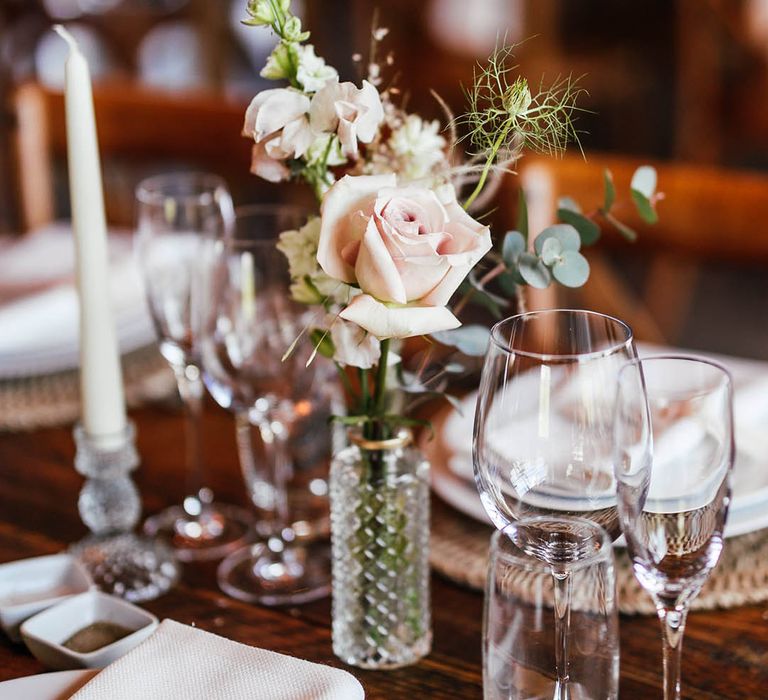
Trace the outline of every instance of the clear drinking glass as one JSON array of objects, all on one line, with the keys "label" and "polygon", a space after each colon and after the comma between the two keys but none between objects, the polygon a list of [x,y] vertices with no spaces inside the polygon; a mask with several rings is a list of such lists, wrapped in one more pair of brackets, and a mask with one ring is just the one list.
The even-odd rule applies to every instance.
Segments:
[{"label": "clear drinking glass", "polygon": [[584,519],[540,516],[531,520],[517,521],[492,536],[485,601],[483,645],[483,684],[485,700],[521,700],[552,698],[555,692],[555,588],[550,566],[520,549],[513,543],[520,538],[515,529],[544,527],[551,531],[559,529],[573,533],[589,543],[589,553],[570,566],[572,585],[569,632],[570,639],[569,690],[571,699],[611,700],[618,697],[619,663],[618,618],[612,539],[597,524]]},{"label": "clear drinking glass", "polygon": [[[232,553],[220,564],[218,582],[225,592],[238,599],[270,605],[306,602],[330,593],[330,547],[327,541],[300,538],[294,526],[287,486],[297,468],[290,448],[300,422],[326,400],[327,378],[318,359],[308,364],[312,346],[304,332],[311,321],[306,308],[291,301],[286,257],[275,248],[280,232],[297,228],[306,222],[306,213],[300,208],[285,206],[253,206],[239,211],[232,235],[211,241],[204,258],[206,286],[202,302],[201,345],[205,383],[217,403],[236,414],[241,465],[250,496],[261,513],[268,512],[271,517],[261,525],[261,541]],[[262,460],[254,454],[250,431],[252,427],[259,433],[264,452]],[[324,425],[319,439],[331,432],[331,426]]]},{"label": "clear drinking glass", "polygon": [[[613,540],[619,535],[616,488],[613,465],[613,414],[619,368],[637,356],[630,328],[621,321],[595,312],[572,310],[550,310],[527,313],[506,319],[493,327],[482,373],[474,428],[473,457],[476,483],[485,509],[497,528],[502,529],[516,521],[536,516],[581,516],[601,525]],[[509,532],[516,546],[549,565],[555,588],[557,686],[553,698],[569,698],[568,610],[572,588],[571,567],[592,552],[593,539],[582,536],[580,529],[550,527],[545,519],[519,524]]]},{"label": "clear drinking glass", "polygon": [[616,464],[620,520],[636,577],[653,598],[661,621],[664,647],[664,696],[666,700],[680,698],[680,672],[682,643],[688,608],[719,559],[723,544],[723,532],[730,499],[730,475],[734,458],[731,378],[727,370],[716,363],[691,357],[654,357],[628,363],[620,373],[615,421],[616,437]]},{"label": "clear drinking glass", "polygon": [[182,561],[217,559],[246,541],[251,519],[243,509],[215,502],[211,489],[205,486],[201,447],[201,414],[204,389],[200,369],[195,308],[200,290],[199,257],[203,241],[210,236],[221,236],[231,227],[233,218],[232,202],[225,184],[218,176],[200,173],[172,173],[145,179],[137,188],[137,219],[136,248],[150,310],[160,342],[160,350],[174,372],[184,407],[186,460],[186,495],[181,505],[173,506],[146,520],[144,527],[145,534],[167,538]]}]

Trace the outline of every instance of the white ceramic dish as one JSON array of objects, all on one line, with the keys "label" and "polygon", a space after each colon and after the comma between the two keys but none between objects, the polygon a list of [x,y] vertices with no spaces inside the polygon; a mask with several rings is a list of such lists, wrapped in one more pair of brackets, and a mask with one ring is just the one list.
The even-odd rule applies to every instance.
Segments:
[{"label": "white ceramic dish", "polygon": [[19,627],[28,618],[72,596],[88,591],[93,586],[91,578],[87,571],[77,559],[67,554],[58,554],[38,557],[11,562],[0,565],[0,625],[12,640],[20,642]]},{"label": "white ceramic dish", "polygon": [[72,670],[68,671],[39,674],[0,682],[0,700],[68,700],[78,690],[94,677],[99,672],[92,670]]},{"label": "white ceramic dish", "polygon": [[[22,638],[33,655],[47,667],[58,670],[78,668],[103,668],[135,647],[156,629],[159,621],[154,615],[122,599],[93,590],[70,599],[27,620],[21,627]],[[74,634],[95,622],[110,622],[132,630],[132,633],[112,643],[88,653],[79,653],[61,645]]]}]

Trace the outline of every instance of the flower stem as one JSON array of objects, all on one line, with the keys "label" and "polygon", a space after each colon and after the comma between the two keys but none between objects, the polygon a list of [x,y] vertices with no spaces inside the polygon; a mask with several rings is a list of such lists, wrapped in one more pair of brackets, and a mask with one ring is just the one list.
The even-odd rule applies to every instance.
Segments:
[{"label": "flower stem", "polygon": [[377,415],[383,414],[387,368],[388,364],[388,358],[390,343],[390,339],[385,339],[380,342],[381,352],[377,368],[374,409]]},{"label": "flower stem", "polygon": [[511,127],[511,122],[508,122],[499,134],[492,148],[487,157],[485,165],[475,188],[463,205],[464,210],[468,210],[483,188],[491,168],[495,160],[499,150],[505,141]]}]

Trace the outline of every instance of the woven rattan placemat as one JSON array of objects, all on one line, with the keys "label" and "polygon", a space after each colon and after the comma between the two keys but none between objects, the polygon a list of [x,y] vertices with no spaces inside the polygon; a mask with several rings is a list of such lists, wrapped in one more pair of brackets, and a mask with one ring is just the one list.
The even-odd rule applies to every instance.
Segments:
[{"label": "woven rattan placemat", "polygon": [[[20,431],[68,424],[74,422],[80,414],[79,389],[79,374],[76,369],[52,374],[0,380],[0,431]],[[123,356],[122,361],[126,398],[129,408],[154,400],[167,397],[177,390],[173,374],[155,346],[138,349]]]},{"label": "woven rattan placemat", "polygon": [[[700,594],[692,603],[692,609],[729,608],[768,600],[768,529],[742,536],[727,539],[721,559]],[[435,570],[451,580],[480,591],[485,587],[488,551],[492,528],[461,514],[434,496],[433,507],[430,561]],[[616,571],[620,611],[627,614],[653,614],[655,610],[648,595],[637,582],[631,570],[625,549],[616,548]]]}]

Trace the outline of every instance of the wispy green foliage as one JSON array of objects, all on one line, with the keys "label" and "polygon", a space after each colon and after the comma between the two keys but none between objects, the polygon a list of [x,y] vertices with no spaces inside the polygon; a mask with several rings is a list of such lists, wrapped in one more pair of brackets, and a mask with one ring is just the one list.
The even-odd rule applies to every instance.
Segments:
[{"label": "wispy green foliage", "polygon": [[467,112],[456,119],[456,123],[467,130],[466,138],[470,141],[474,156],[486,161],[475,189],[464,205],[468,208],[484,187],[489,171],[500,162],[514,160],[524,149],[555,156],[561,156],[570,142],[578,143],[578,135],[574,125],[575,114],[580,110],[576,105],[577,98],[585,92],[571,76],[559,78],[550,87],[541,82],[536,92],[532,93],[527,80],[515,74],[513,46],[496,47],[486,65],[479,65],[475,72],[472,86],[466,93],[468,104]]}]

